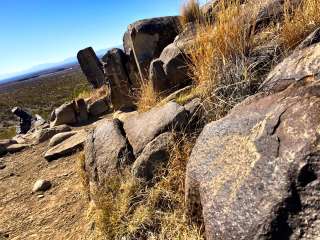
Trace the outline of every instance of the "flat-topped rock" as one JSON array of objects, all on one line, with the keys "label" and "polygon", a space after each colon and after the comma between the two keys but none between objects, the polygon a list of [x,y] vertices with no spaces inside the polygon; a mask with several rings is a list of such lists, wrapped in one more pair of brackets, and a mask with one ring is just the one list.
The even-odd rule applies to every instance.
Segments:
[{"label": "flat-topped rock", "polygon": [[44,158],[49,161],[52,161],[68,155],[72,154],[78,150],[79,150],[83,149],[84,143],[86,139],[87,135],[87,133],[85,130],[81,130],[76,134],[72,136],[66,140],[55,146],[49,149],[45,154]]}]

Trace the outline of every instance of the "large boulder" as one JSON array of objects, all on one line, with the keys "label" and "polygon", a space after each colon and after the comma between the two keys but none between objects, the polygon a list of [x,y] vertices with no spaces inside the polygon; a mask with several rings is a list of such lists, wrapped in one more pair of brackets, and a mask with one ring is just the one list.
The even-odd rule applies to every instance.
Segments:
[{"label": "large boulder", "polygon": [[94,51],[91,47],[80,50],[77,55],[78,61],[83,72],[87,78],[89,82],[94,88],[98,88],[102,87],[105,83],[105,78],[102,64],[99,60]]},{"label": "large boulder", "polygon": [[156,18],[141,20],[134,23],[128,26],[128,30],[124,36],[124,46],[125,52],[129,55],[131,50],[133,51],[142,82],[143,81],[148,78],[148,73],[150,64],[152,60],[158,57],[162,51],[166,46],[174,41],[174,39],[178,33],[179,25],[179,17],[162,17],[160,18]]},{"label": "large boulder", "polygon": [[272,70],[260,88],[261,91],[280,91],[286,88],[291,84],[295,82],[299,82],[307,78],[315,77],[320,80],[320,44],[314,44],[307,48],[304,48],[300,50],[294,51],[293,54],[283,60],[283,62],[276,66],[274,70]]},{"label": "large boulder", "polygon": [[196,33],[194,25],[189,24],[187,28],[181,34],[176,37],[175,41],[164,48],[160,56],[156,59],[151,62],[149,72],[149,78],[152,84],[154,91],[159,92],[166,91],[172,89],[176,89],[184,87],[191,83],[188,66],[190,64],[188,60],[188,49],[193,42]]},{"label": "large boulder", "polygon": [[127,70],[126,69],[126,65],[127,57],[122,50],[117,48],[113,48],[106,53],[107,54],[103,56],[102,60],[104,63],[104,68],[106,77],[110,84],[111,92],[111,99],[114,109],[118,109],[124,107],[132,105],[133,100],[131,93],[131,85]]},{"label": "large boulder", "polygon": [[163,106],[156,107],[147,112],[135,114],[129,117],[124,120],[124,128],[127,137],[133,149],[135,156],[138,156],[148,143],[160,134],[170,129],[180,128],[182,126],[188,121],[188,114],[186,110],[181,106],[174,102],[170,102]]},{"label": "large boulder", "polygon": [[44,157],[47,161],[51,161],[59,159],[59,158],[67,156],[72,154],[79,150],[83,149],[84,143],[88,134],[85,130],[81,130],[76,134],[70,137],[66,140],[55,146],[51,148],[45,153]]},{"label": "large boulder", "polygon": [[[128,144],[123,132],[120,121],[116,120],[105,120],[104,122],[99,124],[89,135],[86,141],[84,150],[85,154],[85,169],[88,174],[91,187],[97,187],[102,186],[106,179],[114,174],[117,174],[123,165],[131,163],[133,159],[133,156],[130,150],[130,146]],[[95,189],[90,189],[93,191]]]},{"label": "large boulder", "polygon": [[162,134],[157,137],[146,146],[139,157],[137,158],[132,167],[132,172],[135,177],[140,178],[147,180],[151,180],[158,169],[162,165],[167,163],[170,157],[170,153],[174,145],[174,134],[171,132],[167,132]]},{"label": "large boulder", "polygon": [[50,122],[51,120],[50,126],[53,127],[60,125],[67,124],[73,124],[77,123],[76,108],[74,100],[73,102],[66,103],[62,105],[53,111],[51,115]]},{"label": "large boulder", "polygon": [[[186,183],[186,197],[188,213],[193,220],[203,220],[207,239],[317,239],[320,235],[320,190],[320,159],[318,145],[320,138],[319,132],[320,120],[320,83],[316,75],[302,78],[304,74],[314,70],[308,59],[300,56],[299,61],[306,63],[310,67],[308,71],[294,59],[286,60],[277,67],[277,74],[273,75],[272,81],[268,80],[264,86],[268,86],[269,93],[259,93],[235,107],[225,118],[209,124],[205,127],[196,143],[187,166]],[[306,52],[313,60],[315,48],[310,48]],[[281,83],[286,80],[286,87]],[[281,91],[277,87],[282,84]]]}]

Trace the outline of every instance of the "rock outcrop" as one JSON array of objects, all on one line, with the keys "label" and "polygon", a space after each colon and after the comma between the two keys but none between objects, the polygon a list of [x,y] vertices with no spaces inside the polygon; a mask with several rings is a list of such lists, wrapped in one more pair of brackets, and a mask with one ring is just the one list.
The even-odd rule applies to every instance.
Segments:
[{"label": "rock outcrop", "polygon": [[276,67],[264,84],[262,89],[267,89],[268,93],[263,92],[249,98],[234,108],[225,118],[209,124],[203,130],[193,150],[187,167],[186,188],[186,198],[189,216],[195,220],[203,219],[207,239],[316,239],[320,234],[319,206],[320,202],[320,159],[318,150],[320,118],[320,83],[317,75],[319,62],[316,57],[319,45],[295,53]]},{"label": "rock outcrop", "polygon": [[111,90],[111,99],[114,109],[119,109],[122,107],[131,106],[133,103],[132,89],[131,91],[132,85],[128,73],[126,69],[126,64],[127,58],[124,52],[120,49],[115,48],[108,51],[106,55],[103,56],[102,60],[104,63],[104,67],[106,78],[109,82]]},{"label": "rock outcrop", "polygon": [[105,83],[105,78],[102,64],[99,60],[94,51],[91,47],[90,47],[79,51],[77,55],[78,61],[80,65],[83,72],[87,78],[89,82],[94,88],[98,88],[102,87]]},{"label": "rock outcrop", "polygon": [[128,26],[128,30],[124,36],[124,47],[125,51],[129,56],[131,51],[133,52],[137,65],[140,75],[142,81],[148,78],[148,73],[150,64],[152,60],[160,56],[160,54],[166,46],[174,41],[174,39],[178,33],[179,23],[178,17],[162,17],[160,18],[156,18],[141,20],[134,23]]},{"label": "rock outcrop", "polygon": [[181,127],[186,123],[188,119],[188,115],[187,111],[183,107],[178,104],[173,102],[170,102],[163,106],[154,108],[147,112],[132,115],[124,120],[124,128],[127,137],[133,149],[134,153],[136,157],[139,155],[149,142],[162,133],[170,129],[177,129]]}]

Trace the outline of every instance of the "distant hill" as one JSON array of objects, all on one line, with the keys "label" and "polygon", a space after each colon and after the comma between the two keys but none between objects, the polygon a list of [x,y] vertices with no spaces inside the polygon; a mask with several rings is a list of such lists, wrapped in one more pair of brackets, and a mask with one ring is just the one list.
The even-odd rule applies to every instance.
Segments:
[{"label": "distant hill", "polygon": [[[38,77],[42,75],[49,74],[77,67],[79,67],[78,61],[76,56],[74,56],[66,59],[60,62],[52,63],[46,63],[38,65],[26,70],[7,75],[5,76],[7,77],[1,77],[0,75],[0,84],[17,81],[21,81],[26,80],[33,78]],[[108,49],[102,49],[95,52],[100,59],[110,48]],[[121,46],[116,46],[119,47]]]}]

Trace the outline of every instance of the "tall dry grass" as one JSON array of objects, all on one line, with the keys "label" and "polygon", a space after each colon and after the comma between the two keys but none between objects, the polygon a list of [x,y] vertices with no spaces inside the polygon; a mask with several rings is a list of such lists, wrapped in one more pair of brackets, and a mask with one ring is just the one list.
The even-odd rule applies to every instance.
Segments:
[{"label": "tall dry grass", "polygon": [[100,232],[108,239],[164,239],[186,239],[201,240],[203,239],[201,227],[190,224],[185,216],[184,193],[184,181],[186,165],[188,157],[194,143],[195,138],[185,135],[177,138],[175,146],[172,151],[169,163],[159,170],[152,182],[143,182],[133,177],[128,169],[124,170],[120,176],[112,176],[106,183],[104,191],[97,195],[97,210],[95,215],[95,219]]},{"label": "tall dry grass", "polygon": [[200,6],[198,0],[188,0],[183,3],[180,11],[181,15],[180,22],[182,26],[182,27],[188,24],[189,23],[199,23],[203,21],[204,20],[204,16],[200,8]]},{"label": "tall dry grass", "polygon": [[268,70],[267,66],[273,58],[274,53],[270,52],[275,47],[267,48],[262,48],[259,46],[266,45],[270,40],[271,34],[265,36],[253,34],[252,30],[259,11],[257,6],[253,4],[247,8],[242,8],[239,1],[228,2],[227,5],[223,0],[219,7],[220,11],[216,15],[214,24],[210,23],[200,24],[197,27],[197,35],[194,45],[189,49],[189,53],[191,61],[190,69],[190,73],[198,88],[202,95],[207,111],[210,120],[215,120],[220,118],[226,114],[233,106],[255,92],[263,76],[261,69]]},{"label": "tall dry grass", "polygon": [[285,6],[284,13],[285,11],[283,24],[281,32],[281,41],[282,39],[284,49],[288,51],[292,50],[308,36],[312,32],[316,29],[320,27],[320,17],[319,4],[320,4],[319,0],[302,0],[300,4],[296,7],[292,7],[291,1],[286,0]]},{"label": "tall dry grass", "polygon": [[149,110],[153,107],[159,102],[160,102],[161,98],[160,94],[154,91],[151,81],[146,81],[142,83],[138,92],[137,103],[136,101],[137,108],[139,112],[145,112]]}]

